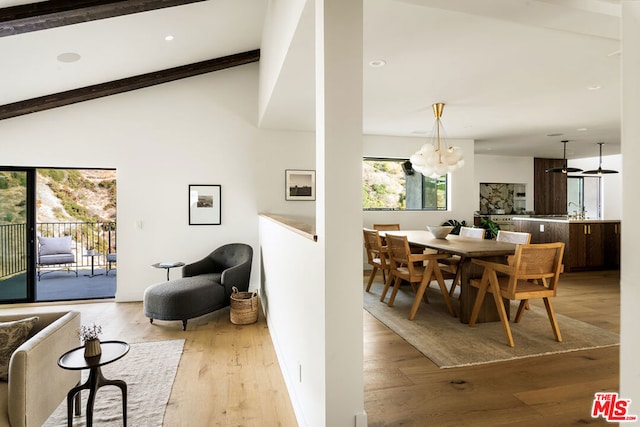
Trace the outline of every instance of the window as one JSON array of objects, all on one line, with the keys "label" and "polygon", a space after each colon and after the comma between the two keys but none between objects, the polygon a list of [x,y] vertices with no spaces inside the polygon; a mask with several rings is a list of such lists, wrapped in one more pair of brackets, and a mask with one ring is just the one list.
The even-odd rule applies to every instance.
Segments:
[{"label": "window", "polygon": [[568,191],[567,204],[567,211],[569,215],[579,215],[583,214],[586,218],[595,219],[601,219],[601,205],[600,182],[600,177],[596,176],[569,176],[567,180]]},{"label": "window", "polygon": [[363,163],[363,185],[362,198],[364,210],[447,210],[447,174],[437,178],[426,177],[409,167],[410,163],[405,159],[390,159],[364,158]]}]

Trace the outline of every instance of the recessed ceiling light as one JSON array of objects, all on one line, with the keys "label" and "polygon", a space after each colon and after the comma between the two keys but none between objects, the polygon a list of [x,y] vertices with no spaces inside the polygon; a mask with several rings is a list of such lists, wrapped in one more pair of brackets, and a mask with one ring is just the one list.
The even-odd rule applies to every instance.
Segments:
[{"label": "recessed ceiling light", "polygon": [[385,65],[386,65],[386,61],[381,59],[376,59],[378,60],[373,60],[369,62],[369,64],[370,66],[375,68],[382,67]]},{"label": "recessed ceiling light", "polygon": [[578,128],[577,131],[579,132],[583,132],[588,130],[589,129],[584,127],[582,128]]},{"label": "recessed ceiling light", "polygon": [[174,40],[174,36],[172,35],[167,35],[165,38],[166,41],[170,41]]},{"label": "recessed ceiling light", "polygon": [[601,86],[599,85],[591,85],[593,86],[588,86],[587,88],[588,90],[592,90],[592,91],[601,89]]},{"label": "recessed ceiling light", "polygon": [[81,55],[77,53],[72,52],[68,52],[57,55],[57,60],[60,62],[66,63],[70,63],[75,62],[81,59]]}]

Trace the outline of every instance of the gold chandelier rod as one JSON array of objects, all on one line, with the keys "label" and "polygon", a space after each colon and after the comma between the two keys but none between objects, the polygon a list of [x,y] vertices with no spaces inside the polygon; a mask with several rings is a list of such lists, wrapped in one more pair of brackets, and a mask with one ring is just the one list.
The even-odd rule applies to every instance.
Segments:
[{"label": "gold chandelier rod", "polygon": [[437,132],[437,149],[440,162],[441,160],[441,138],[440,134],[441,118],[445,103],[433,103],[432,106],[435,118],[436,118]]}]

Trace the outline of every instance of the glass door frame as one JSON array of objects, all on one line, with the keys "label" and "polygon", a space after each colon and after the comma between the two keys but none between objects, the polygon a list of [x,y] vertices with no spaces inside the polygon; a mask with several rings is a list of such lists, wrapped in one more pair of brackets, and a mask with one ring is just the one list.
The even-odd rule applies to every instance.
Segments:
[{"label": "glass door frame", "polygon": [[36,208],[36,168],[30,167],[0,166],[0,171],[7,172],[24,172],[26,175],[25,206],[26,218],[26,277],[26,298],[7,300],[0,300],[0,304],[6,304],[32,302],[36,301],[36,286],[35,282],[36,262],[35,250]]}]

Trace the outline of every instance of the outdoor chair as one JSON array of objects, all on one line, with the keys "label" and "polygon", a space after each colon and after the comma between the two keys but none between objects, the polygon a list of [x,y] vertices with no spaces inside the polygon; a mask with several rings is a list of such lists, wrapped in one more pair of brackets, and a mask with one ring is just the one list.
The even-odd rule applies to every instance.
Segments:
[{"label": "outdoor chair", "polygon": [[108,275],[111,270],[115,270],[116,269],[112,268],[112,264],[117,262],[117,254],[115,253],[108,253],[106,257],[106,260],[108,265],[107,270],[105,275]]},{"label": "outdoor chair", "polygon": [[57,270],[65,269],[72,272],[72,267],[75,266],[75,275],[78,276],[78,272],[76,258],[71,245],[71,236],[55,237],[46,237],[38,236],[39,246],[37,261],[37,279],[40,280],[41,275]]},{"label": "outdoor chair", "polygon": [[[443,274],[438,265],[438,261],[448,255],[444,254],[425,253],[417,254],[411,253],[407,237],[405,236],[397,236],[386,233],[388,255],[391,261],[391,273],[395,278],[393,290],[388,303],[389,308],[393,306],[401,281],[404,280],[410,283],[416,294],[414,300],[409,316],[409,320],[413,320],[419,307],[422,298],[428,303],[426,290],[432,280],[437,281],[450,314],[455,317],[456,313],[445,285]],[[380,300],[383,301],[389,288],[390,281],[385,286]],[[426,267],[423,261],[427,261]],[[420,285],[416,288],[416,284]]]},{"label": "outdoor chair", "polygon": [[562,259],[565,246],[563,242],[542,244],[518,244],[512,263],[508,265],[479,259],[472,259],[473,263],[484,267],[484,271],[481,279],[470,280],[470,285],[479,288],[469,322],[469,326],[474,326],[487,291],[493,294],[495,304],[502,322],[508,345],[514,348],[514,343],[503,299],[520,301],[515,320],[517,324],[521,319],[528,300],[534,298],[542,298],[544,302],[551,326],[557,341],[561,342],[562,338],[550,298],[555,297],[557,290],[562,263]]}]

